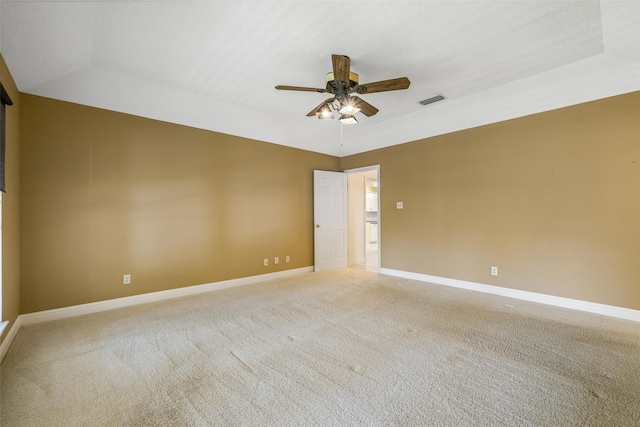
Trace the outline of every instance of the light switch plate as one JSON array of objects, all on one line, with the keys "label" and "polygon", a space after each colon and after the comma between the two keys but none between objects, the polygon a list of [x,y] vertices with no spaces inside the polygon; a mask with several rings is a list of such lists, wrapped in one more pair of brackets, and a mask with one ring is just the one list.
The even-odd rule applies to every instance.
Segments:
[{"label": "light switch plate", "polygon": [[399,209],[403,209],[403,202],[397,202],[396,204],[396,208]]}]

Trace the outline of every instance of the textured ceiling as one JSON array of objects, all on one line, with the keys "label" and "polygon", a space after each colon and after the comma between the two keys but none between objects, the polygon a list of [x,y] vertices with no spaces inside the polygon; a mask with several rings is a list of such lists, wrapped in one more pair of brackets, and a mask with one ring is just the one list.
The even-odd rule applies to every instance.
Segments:
[{"label": "textured ceiling", "polygon": [[[340,156],[346,155],[633,91],[640,90],[640,1],[632,1],[254,1],[0,1],[0,50],[20,90],[28,93]],[[331,53],[348,55],[361,83],[405,76],[412,81],[408,90],[362,95],[364,99],[381,110],[370,118],[360,115],[358,125],[342,126],[337,120],[324,122],[305,115],[328,96],[319,93],[276,91],[274,85],[324,87],[325,74],[331,70]],[[440,93],[448,99],[424,107],[418,102]]]}]

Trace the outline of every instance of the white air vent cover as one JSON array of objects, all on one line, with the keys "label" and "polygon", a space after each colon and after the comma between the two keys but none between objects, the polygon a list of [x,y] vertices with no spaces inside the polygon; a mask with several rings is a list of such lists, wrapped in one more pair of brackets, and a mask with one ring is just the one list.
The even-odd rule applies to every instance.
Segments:
[{"label": "white air vent cover", "polygon": [[420,104],[425,105],[431,104],[442,100],[447,99],[442,95],[437,95],[430,98],[420,101],[419,102]]}]

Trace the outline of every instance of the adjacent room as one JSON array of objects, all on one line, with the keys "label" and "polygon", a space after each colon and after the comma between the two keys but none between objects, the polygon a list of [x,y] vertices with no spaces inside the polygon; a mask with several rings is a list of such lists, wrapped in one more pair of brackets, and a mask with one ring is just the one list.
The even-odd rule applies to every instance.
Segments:
[{"label": "adjacent room", "polygon": [[640,413],[640,1],[427,1],[287,1],[137,2],[0,0],[0,183],[1,189],[0,419],[2,426],[413,425],[637,426]]}]

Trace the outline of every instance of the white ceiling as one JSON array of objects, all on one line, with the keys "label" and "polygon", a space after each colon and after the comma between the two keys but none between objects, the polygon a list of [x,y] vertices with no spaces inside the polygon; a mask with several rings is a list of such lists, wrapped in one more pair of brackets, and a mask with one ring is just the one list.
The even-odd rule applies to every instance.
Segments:
[{"label": "white ceiling", "polygon": [[[0,50],[17,84],[23,92],[339,156],[351,154],[629,92],[640,90],[640,1],[184,1],[62,1],[0,0]],[[337,121],[322,121],[305,115],[328,96],[320,93],[276,91],[274,85],[323,87],[333,53],[348,55],[361,83],[405,76],[412,81],[408,90],[362,95],[381,112],[369,118],[358,114],[359,124],[344,127]],[[423,107],[418,102],[441,93],[447,100]]]}]

